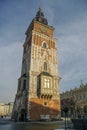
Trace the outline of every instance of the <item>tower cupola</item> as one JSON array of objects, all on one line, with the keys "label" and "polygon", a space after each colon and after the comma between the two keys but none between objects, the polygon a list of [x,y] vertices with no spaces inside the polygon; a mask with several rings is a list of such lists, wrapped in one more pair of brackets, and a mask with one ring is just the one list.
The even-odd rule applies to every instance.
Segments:
[{"label": "tower cupola", "polygon": [[35,20],[46,25],[48,25],[48,21],[47,20],[44,16],[44,13],[43,13],[41,8],[38,9],[40,10],[38,10],[34,19]]}]

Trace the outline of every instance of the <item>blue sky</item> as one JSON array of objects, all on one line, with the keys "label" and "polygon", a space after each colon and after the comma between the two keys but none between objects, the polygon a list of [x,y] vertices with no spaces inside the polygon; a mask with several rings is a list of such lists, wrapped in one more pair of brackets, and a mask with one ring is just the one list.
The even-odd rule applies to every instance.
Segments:
[{"label": "blue sky", "polygon": [[54,35],[57,39],[58,56],[59,68],[59,72],[62,79],[60,83],[60,90],[61,92],[72,89],[76,87],[79,87],[81,79],[85,85],[87,82],[87,56],[86,58],[87,52],[87,0],[0,0],[0,75],[1,73],[0,80],[0,102],[7,102],[14,101],[14,99],[17,89],[18,78],[20,77],[21,71],[23,48],[22,46],[25,40],[25,34],[26,30],[30,23],[33,18],[34,18],[39,7],[41,7],[44,13],[44,14],[48,21],[49,25],[51,25],[55,28]]}]

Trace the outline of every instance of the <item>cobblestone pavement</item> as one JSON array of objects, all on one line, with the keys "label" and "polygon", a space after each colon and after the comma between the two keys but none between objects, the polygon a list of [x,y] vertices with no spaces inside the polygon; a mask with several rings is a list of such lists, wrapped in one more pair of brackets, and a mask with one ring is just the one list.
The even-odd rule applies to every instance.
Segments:
[{"label": "cobblestone pavement", "polygon": [[[46,122],[16,122],[5,119],[0,119],[0,130],[64,130],[64,123],[66,122],[62,121],[58,121]],[[72,126],[71,122],[68,122],[67,127],[71,127],[69,128],[66,129],[68,130],[74,130],[72,127]]]}]

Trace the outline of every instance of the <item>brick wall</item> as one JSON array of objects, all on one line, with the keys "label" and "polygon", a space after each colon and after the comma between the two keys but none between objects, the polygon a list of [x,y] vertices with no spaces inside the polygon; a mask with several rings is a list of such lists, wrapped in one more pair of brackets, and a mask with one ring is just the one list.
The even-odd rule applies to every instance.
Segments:
[{"label": "brick wall", "polygon": [[[36,120],[40,119],[40,115],[48,115],[51,117],[49,118],[54,118],[58,115],[60,110],[59,101],[57,100],[48,100],[40,99],[36,98],[38,99],[34,98],[31,98],[30,101],[30,119],[36,119]],[[44,103],[45,101],[47,104],[46,106]]]}]

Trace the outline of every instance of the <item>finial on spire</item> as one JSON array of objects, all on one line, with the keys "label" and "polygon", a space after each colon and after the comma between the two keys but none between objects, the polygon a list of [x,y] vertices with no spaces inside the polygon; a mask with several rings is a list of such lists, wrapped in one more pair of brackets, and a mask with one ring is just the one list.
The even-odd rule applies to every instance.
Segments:
[{"label": "finial on spire", "polygon": [[40,13],[42,10],[40,6],[39,9]]},{"label": "finial on spire", "polygon": [[[42,11],[41,6],[40,8],[39,6],[39,11],[38,11],[41,17]],[[44,16],[44,15],[43,14],[43,16]]]},{"label": "finial on spire", "polygon": [[43,14],[42,10],[40,6],[39,9],[36,14],[36,17],[44,17],[44,12]]}]

